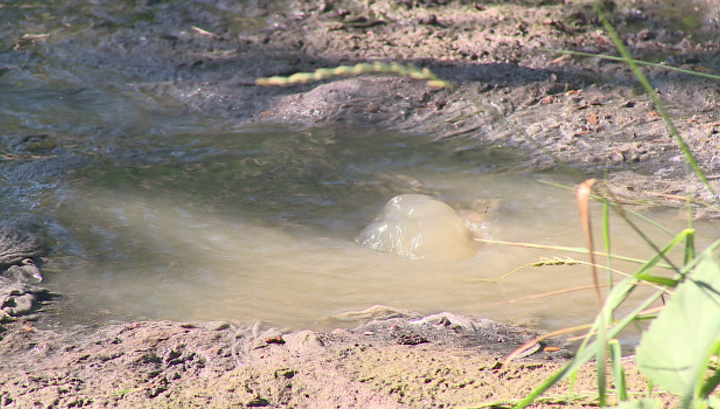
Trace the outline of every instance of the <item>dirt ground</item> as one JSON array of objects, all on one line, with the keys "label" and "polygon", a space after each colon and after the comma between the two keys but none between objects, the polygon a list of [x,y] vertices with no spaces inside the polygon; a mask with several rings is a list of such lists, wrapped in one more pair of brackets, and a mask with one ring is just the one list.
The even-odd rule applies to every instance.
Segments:
[{"label": "dirt ground", "polygon": [[[504,366],[500,365],[508,351],[531,339],[534,335],[527,330],[486,320],[478,320],[442,313],[420,319],[394,318],[373,321],[356,329],[337,329],[327,333],[304,331],[282,334],[276,330],[218,322],[199,323],[139,322],[59,332],[42,331],[26,321],[20,330],[9,330],[0,343],[3,353],[0,402],[7,407],[99,407],[188,408],[290,407],[303,408],[504,407],[528,394],[563,363],[571,353],[554,341],[543,343],[535,354]],[[594,387],[591,368],[583,370],[575,388],[577,400],[556,396],[542,406],[565,402],[570,406],[590,404]],[[642,379],[629,361],[628,372],[630,391],[643,392]],[[553,394],[567,394],[567,383],[554,390]]]},{"label": "dirt ground", "polygon": [[[649,98],[641,92],[629,69],[619,62],[561,54],[557,49],[618,55],[589,2],[541,0],[499,2],[432,0],[292,0],[271,2],[195,1],[82,2],[69,0],[44,4],[20,2],[0,5],[0,82],[41,77],[75,86],[104,86],[144,97],[147,104],[169,111],[191,111],[238,124],[258,125],[283,123],[299,127],[349,125],[397,130],[440,142],[449,138],[464,138],[468,145],[485,144],[526,149],[531,157],[521,168],[533,170],[562,166],[601,176],[610,170],[609,185],[627,203],[645,206],[680,206],[688,196],[696,201],[695,216],[716,219],[720,211],[710,204],[712,197],[687,170],[681,152]],[[52,254],[52,240],[41,240],[43,223],[15,215],[0,228],[0,298],[3,313],[0,333],[0,408],[118,407],[194,407],[397,408],[501,407],[521,398],[555,371],[570,354],[558,340],[537,346],[537,353],[500,367],[504,355],[535,336],[528,330],[447,313],[425,318],[376,308],[365,326],[322,333],[306,331],[283,334],[274,329],[240,323],[135,322],[91,327],[52,327],[50,316],[63,306],[61,295],[50,294],[32,278]],[[610,0],[601,3],[634,57],[715,74],[720,70],[720,8],[714,0]],[[717,193],[720,189],[720,88],[715,80],[649,67],[644,70]],[[33,182],[94,162],[97,153],[80,143],[71,147],[53,146],[52,136],[0,134],[2,181],[52,195],[52,188]],[[432,89],[423,81],[387,76],[365,76],[286,87],[257,87],[256,78],[371,61],[412,63],[456,84],[456,89]],[[575,386],[578,401],[567,400],[567,385],[556,390],[540,407],[593,405],[593,368],[585,368]],[[645,384],[628,358],[629,388],[640,393]],[[4,198],[16,193],[3,185]]]}]

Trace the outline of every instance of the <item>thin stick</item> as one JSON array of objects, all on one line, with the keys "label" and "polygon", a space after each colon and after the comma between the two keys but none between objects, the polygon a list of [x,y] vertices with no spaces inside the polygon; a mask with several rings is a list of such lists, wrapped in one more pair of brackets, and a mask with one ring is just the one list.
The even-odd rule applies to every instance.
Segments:
[{"label": "thin stick", "polygon": [[534,346],[539,342],[548,338],[551,338],[556,336],[583,330],[590,328],[594,325],[590,324],[585,324],[579,326],[571,327],[558,330],[539,336],[531,340],[519,347],[505,358],[505,359],[502,363],[503,366],[505,366],[514,359],[520,356],[528,349]]},{"label": "thin stick", "polygon": [[[491,244],[497,244],[517,247],[564,251],[573,252],[581,254],[588,254],[589,252],[586,248],[546,245],[532,243],[503,241],[478,238],[474,238],[475,241]],[[647,260],[611,254],[610,257],[619,260],[631,262],[639,264],[645,264]],[[597,251],[593,253],[598,256],[608,256],[608,253]],[[661,264],[657,264],[658,267],[667,268],[673,268],[669,265]]]}]

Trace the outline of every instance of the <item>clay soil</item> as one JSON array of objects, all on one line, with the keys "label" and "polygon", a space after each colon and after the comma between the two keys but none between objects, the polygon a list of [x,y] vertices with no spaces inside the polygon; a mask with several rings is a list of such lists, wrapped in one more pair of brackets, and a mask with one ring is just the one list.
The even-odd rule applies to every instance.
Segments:
[{"label": "clay soil", "polygon": [[[629,68],[619,62],[564,54],[556,50],[618,55],[589,2],[578,1],[312,0],[264,2],[199,1],[67,2],[1,4],[0,78],[45,77],[76,86],[115,87],[168,111],[188,111],[236,124],[289,124],[296,127],[350,125],[396,130],[439,142],[460,137],[470,146],[481,144],[522,148],[529,154],[523,169],[536,170],[561,166],[601,176],[607,172],[615,194],[628,205],[681,206],[692,197],[695,217],[718,218],[710,193],[688,174],[682,154],[648,96],[641,92]],[[3,313],[0,329],[0,408],[120,407],[125,408],[242,407],[349,408],[504,407],[525,396],[562,365],[572,353],[558,340],[536,345],[535,353],[500,366],[505,355],[537,335],[530,330],[448,313],[427,317],[380,308],[368,311],[366,325],[323,333],[305,331],[285,333],[250,323],[139,322],[69,327],[53,326],[53,317],[66,306],[60,295],[50,295],[36,284],[10,284],[10,268],[31,268],[22,257],[51,261],[53,248],[19,235],[6,235],[1,249]],[[671,1],[603,1],[602,6],[634,57],[702,72],[719,72],[720,9],[714,0]],[[720,88],[715,80],[649,67],[644,70],[717,193],[720,174]],[[71,148],[53,145],[51,136],[2,135],[4,170],[1,180],[30,183],[92,162],[96,152],[80,143]],[[364,76],[286,87],[257,87],[256,78],[371,61],[413,63],[456,85],[451,89],[431,89],[424,81],[392,76]],[[541,407],[595,405],[595,377],[591,366],[581,371],[572,400],[564,383],[535,405]],[[646,384],[627,358],[629,390],[641,393]]]}]

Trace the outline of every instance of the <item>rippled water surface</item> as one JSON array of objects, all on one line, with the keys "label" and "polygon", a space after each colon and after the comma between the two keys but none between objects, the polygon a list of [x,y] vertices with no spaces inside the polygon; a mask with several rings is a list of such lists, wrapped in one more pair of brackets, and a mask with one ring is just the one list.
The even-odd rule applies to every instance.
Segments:
[{"label": "rippled water surface", "polygon": [[[9,72],[0,83],[0,118],[8,147],[21,146],[2,163],[3,216],[30,209],[50,216],[55,251],[46,268],[47,287],[65,296],[64,320],[93,321],[145,319],[204,320],[208,319],[257,320],[292,328],[327,328],[343,323],[327,317],[380,304],[428,313],[446,310],[552,329],[587,322],[597,309],[587,265],[529,266],[543,258],[585,256],[486,243],[474,258],[450,260],[413,260],[372,252],[353,241],[392,196],[418,192],[445,202],[457,210],[484,214],[488,231],[495,240],[566,246],[583,246],[573,191],[551,186],[542,181],[574,185],[579,179],[560,173],[528,173],[519,168],[524,154],[499,147],[480,147],[462,139],[431,143],[433,135],[406,135],[356,127],[316,129],[259,128],[206,117],[200,118],[152,101],[129,90],[83,88]],[[652,253],[623,222],[612,221],[614,252],[645,258]],[[676,232],[683,228],[682,212],[668,210],[645,213]],[[40,180],[24,166],[34,155],[55,171]],[[718,236],[717,225],[697,223],[700,244]],[[662,247],[672,236],[640,221],[647,234]],[[636,266],[617,263],[613,266],[631,273]],[[549,292],[565,292],[551,297],[536,297]]]},{"label": "rippled water surface", "polygon": [[[486,213],[486,223],[493,239],[570,246],[583,246],[572,191],[540,183],[547,180],[571,184],[574,179],[557,174],[530,174],[511,169],[522,155],[497,148],[465,149],[460,142],[426,143],[424,138],[381,132],[341,129],[294,132],[268,129],[207,134],[176,135],[176,146],[153,152],[162,164],[97,166],[78,175],[61,206],[62,224],[76,245],[64,260],[62,270],[50,275],[51,287],[90,311],[102,311],[108,318],[196,320],[217,319],[262,320],[278,326],[325,328],[339,323],[327,317],[380,304],[430,313],[446,310],[550,328],[580,323],[592,318],[597,303],[587,288],[552,297],[522,300],[543,293],[586,286],[592,282],[586,265],[559,265],[524,268],[498,282],[492,281],[519,267],[546,257],[573,257],[585,261],[582,255],[488,244],[474,258],[454,260],[411,260],[371,251],[356,244],[354,238],[392,196],[403,193],[426,193],[458,209]],[[646,256],[652,253],[621,223],[613,223],[614,248],[623,255]],[[679,229],[684,225],[676,210],[651,214],[665,224]],[[648,234],[663,245],[671,236],[646,226]],[[617,264],[631,273],[633,266]],[[712,226],[698,226],[712,232]]]}]

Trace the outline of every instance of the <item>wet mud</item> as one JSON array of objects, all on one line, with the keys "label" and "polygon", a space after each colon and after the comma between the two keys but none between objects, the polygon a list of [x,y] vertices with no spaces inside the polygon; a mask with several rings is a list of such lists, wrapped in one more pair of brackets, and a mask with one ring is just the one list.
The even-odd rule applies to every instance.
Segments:
[{"label": "wet mud", "polygon": [[[69,101],[109,89],[163,115],[198,115],[227,127],[282,123],[295,128],[347,125],[388,129],[416,135],[421,142],[461,138],[470,146],[479,144],[523,148],[530,157],[521,167],[530,170],[564,167],[589,175],[609,174],[608,182],[614,193],[629,204],[644,206],[683,206],[690,197],[696,204],[695,217],[719,218],[710,193],[689,173],[681,152],[649,97],[641,91],[629,68],[620,62],[564,54],[556,50],[618,55],[589,2],[529,1],[292,1],[260,2],[148,1],[122,3],[69,1],[44,4],[20,2],[0,5],[0,93],[12,84],[45,83],[66,91],[49,93]],[[519,398],[545,377],[566,356],[539,348],[536,354],[508,368],[495,368],[498,359],[531,336],[525,330],[492,323],[488,329],[465,317],[423,324],[416,330],[419,317],[397,317],[327,334],[304,332],[286,334],[272,329],[225,323],[188,324],[160,322],[125,323],[94,328],[55,328],[51,318],[62,296],[50,294],[38,283],[44,263],[52,260],[54,246],[62,244],[51,209],[62,193],[63,175],[99,162],[120,163],[143,159],[113,144],[125,132],[143,125],[131,107],[108,106],[91,113],[98,123],[77,127],[60,112],[54,122],[10,115],[14,131],[0,133],[0,192],[2,196],[0,235],[0,407],[448,407]],[[602,3],[633,57],[712,74],[720,71],[720,9],[714,1],[694,0],[681,8],[673,1],[618,1]],[[646,66],[646,74],[717,193],[720,189],[720,85],[714,80]],[[432,89],[421,81],[389,76],[363,76],[288,87],[259,87],[256,78],[370,61],[412,63],[456,84],[454,89]],[[643,383],[630,372],[630,383]]]},{"label": "wet mud", "polygon": [[[418,350],[424,351],[418,356],[439,354],[437,359],[472,357],[478,348],[497,361],[474,371],[493,377],[512,371],[524,371],[522,363],[501,370],[499,361],[507,349],[519,346],[533,338],[533,332],[487,320],[474,320],[447,313],[421,318],[397,317],[374,321],[354,329],[338,329],[329,333],[306,331],[287,333],[251,325],[235,325],[224,322],[191,323],[145,322],[110,325],[101,328],[49,333],[26,323],[24,331],[8,334],[0,343],[6,355],[2,366],[15,369],[0,376],[6,388],[1,398],[7,404],[22,405],[31,399],[45,406],[65,407],[80,406],[102,407],[127,406],[157,407],[185,405],[189,407],[306,406],[311,402],[358,407],[400,407],[420,399],[420,392],[404,394],[400,391],[383,396],[375,391],[387,376],[363,366],[374,365],[377,354],[395,357],[381,364],[396,371]],[[563,360],[570,352],[545,344],[535,347],[541,350],[527,365],[553,365],[554,360]],[[431,372],[419,373],[414,374],[439,382]],[[480,381],[468,373],[465,382],[471,385]],[[58,378],[67,368],[74,368],[70,376]],[[345,392],[353,395],[353,402],[346,402]],[[437,397],[437,405],[447,400]],[[400,379],[393,381],[406,388]],[[548,347],[554,352],[541,352]],[[438,361],[440,367],[449,365]]]}]

